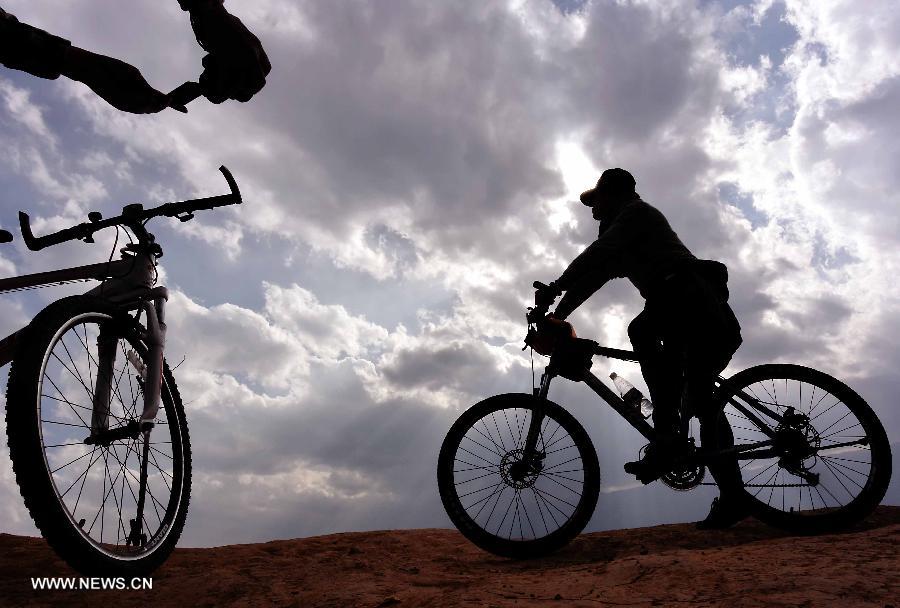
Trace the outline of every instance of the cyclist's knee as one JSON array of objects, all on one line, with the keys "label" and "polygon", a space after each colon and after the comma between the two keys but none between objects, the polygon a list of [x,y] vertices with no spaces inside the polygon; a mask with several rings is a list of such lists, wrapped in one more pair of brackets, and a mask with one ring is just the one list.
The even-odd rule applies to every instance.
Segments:
[{"label": "cyclist's knee", "polygon": [[635,352],[646,352],[655,350],[659,340],[647,316],[646,312],[642,312],[632,320],[628,327],[628,335]]}]

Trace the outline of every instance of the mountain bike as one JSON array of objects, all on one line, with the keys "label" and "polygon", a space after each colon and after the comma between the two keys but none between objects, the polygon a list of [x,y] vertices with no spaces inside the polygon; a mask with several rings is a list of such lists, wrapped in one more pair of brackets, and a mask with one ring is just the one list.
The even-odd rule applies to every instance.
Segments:
[{"label": "mountain bike", "polygon": [[[532,393],[514,393],[492,396],[467,409],[450,428],[439,452],[437,477],[441,500],[453,524],[474,544],[497,555],[515,558],[537,557],[561,548],[583,530],[596,508],[601,480],[597,453],[586,430],[567,410],[547,398],[551,381],[558,376],[584,383],[650,442],[657,438],[653,427],[635,405],[628,403],[589,370],[594,355],[637,362],[634,352],[601,346],[592,340],[577,338],[570,324],[568,333],[554,334],[549,363]],[[797,365],[771,364],[749,368],[727,379],[717,377],[713,404],[720,411],[718,425],[727,421],[734,435],[733,447],[706,450],[696,444],[689,403],[681,402],[680,442],[684,450],[659,480],[674,490],[687,491],[704,484],[706,468],[720,459],[738,457],[749,513],[767,523],[799,534],[829,531],[855,522],[871,513],[885,495],[891,476],[891,450],[885,430],[867,403],[846,384],[820,371]],[[529,309],[527,346],[546,336],[547,305]],[[547,289],[537,281],[535,289]]]},{"label": "mountain bike", "polygon": [[12,361],[7,389],[6,422],[10,455],[19,488],[32,518],[51,547],[75,569],[88,575],[145,575],[157,567],[170,555],[185,525],[191,486],[191,451],[184,408],[170,368],[164,358],[167,288],[156,285],[158,260],[164,252],[145,225],[155,217],[174,217],[186,223],[199,211],[243,202],[231,173],[223,166],[221,170],[231,191],[224,195],[167,203],[147,210],[140,204],[125,205],[120,216],[104,219],[98,211],[89,213],[89,221],[39,238],[32,234],[28,214],[19,212],[20,227],[26,246],[33,251],[75,239],[91,243],[96,232],[113,227],[123,231],[130,241],[120,251],[121,259],[96,264],[0,279],[0,293],[71,282],[97,280],[101,283],[83,295],[65,297],[48,305],[24,328],[0,341],[0,366]]}]

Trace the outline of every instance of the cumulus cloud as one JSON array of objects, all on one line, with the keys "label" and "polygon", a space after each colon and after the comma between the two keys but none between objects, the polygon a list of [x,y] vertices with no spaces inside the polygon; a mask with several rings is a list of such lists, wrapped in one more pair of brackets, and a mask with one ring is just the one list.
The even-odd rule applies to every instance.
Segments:
[{"label": "cumulus cloud", "polygon": [[[732,301],[746,338],[731,368],[776,360],[814,365],[853,381],[896,433],[898,421],[888,413],[899,352],[885,329],[898,326],[897,172],[898,18],[889,1],[868,3],[864,11],[849,0],[821,2],[598,2],[562,1],[463,3],[404,0],[387,4],[268,0],[232,8],[262,38],[275,66],[265,89],[249,104],[193,102],[188,115],[129,116],[115,112],[78,83],[36,81],[5,71],[0,82],[2,159],[0,182],[33,210],[36,231],[47,232],[81,220],[90,208],[113,214],[125,202],[155,203],[221,192],[218,164],[232,168],[244,194],[244,205],[199,215],[188,225],[157,222],[151,226],[166,250],[162,268],[172,290],[168,352],[186,402],[195,453],[196,491],[185,539],[193,543],[221,543],[352,529],[447,524],[436,495],[434,466],[441,439],[460,409],[493,393],[530,390],[530,362],[520,350],[531,281],[552,279],[596,236],[596,225],[576,198],[609,165],[632,169],[642,195],[661,209],[692,251],[730,265]],[[133,7],[97,0],[64,7],[48,2],[9,1],[4,7],[22,19],[136,64],[163,90],[198,76],[200,52],[176,3],[138,3]],[[638,436],[597,406],[585,389],[560,382],[551,395],[583,419],[600,451],[609,493],[591,526],[636,525],[665,520],[657,490],[634,490],[618,466],[636,452]],[[615,280],[573,317],[581,335],[627,347],[624,328],[642,304],[632,287]],[[20,247],[4,251],[0,269],[27,271],[106,258],[115,236],[106,235],[91,247],[76,243],[32,257]],[[35,312],[50,296],[15,303],[16,322]],[[698,498],[689,498],[670,517],[697,517]],[[20,512],[6,519],[19,531],[27,520]],[[8,472],[2,474],[3,496],[14,495]]]}]

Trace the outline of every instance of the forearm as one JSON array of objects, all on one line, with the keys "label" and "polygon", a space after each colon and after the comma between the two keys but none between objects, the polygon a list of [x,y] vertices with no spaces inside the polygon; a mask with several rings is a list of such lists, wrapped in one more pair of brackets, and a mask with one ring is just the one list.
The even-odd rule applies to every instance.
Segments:
[{"label": "forearm", "polygon": [[10,68],[25,71],[39,77],[50,79],[55,79],[62,73],[65,56],[71,46],[69,41],[32,26],[20,22],[4,11],[0,17],[0,63]]},{"label": "forearm", "polygon": [[602,282],[598,284],[591,282],[574,286],[566,291],[560,300],[553,315],[557,319],[564,320],[576,309],[592,295],[602,286]]}]

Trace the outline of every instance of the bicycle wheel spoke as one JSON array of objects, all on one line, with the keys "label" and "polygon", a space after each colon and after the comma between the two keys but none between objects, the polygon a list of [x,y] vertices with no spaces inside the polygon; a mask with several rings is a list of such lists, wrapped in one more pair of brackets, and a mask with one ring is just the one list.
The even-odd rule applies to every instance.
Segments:
[{"label": "bicycle wheel spoke", "polygon": [[168,481],[167,476],[174,481],[174,477],[169,473],[164,470],[159,464],[153,451],[148,449],[148,454],[154,465],[161,475],[161,477],[168,491],[171,493],[172,487]]},{"label": "bicycle wheel spoke", "polygon": [[[85,389],[90,397],[93,397],[93,392],[84,382],[80,373],[77,373],[68,367],[54,351],[52,354],[58,360],[62,366],[74,376]],[[61,344],[71,364],[73,369],[77,370],[78,368],[67,346],[63,337],[61,336],[58,343]]]},{"label": "bicycle wheel spoke", "polygon": [[463,469],[455,472],[462,472],[474,470],[499,470],[498,465],[492,463],[491,462],[492,466],[486,467],[479,465],[474,464],[463,460],[458,457],[454,461],[469,466],[473,468],[467,469]]},{"label": "bicycle wheel spoke", "polygon": [[495,428],[497,432],[497,435],[500,440],[501,448],[502,452],[506,452],[507,450],[503,441],[502,432],[501,434],[494,412],[491,416],[494,423]]},{"label": "bicycle wheel spoke", "polygon": [[464,448],[460,447],[459,449],[467,453],[468,454],[486,462],[491,465],[492,465],[496,464],[489,460]]},{"label": "bicycle wheel spoke", "polygon": [[492,453],[498,456],[503,457],[503,452],[498,452],[467,436],[465,438],[487,451]]},{"label": "bicycle wheel spoke", "polygon": [[[77,484],[79,479],[83,480],[82,481],[82,485],[78,495],[80,500],[81,490],[83,490],[84,484],[88,472],[93,465],[94,461],[93,456],[96,451],[96,445],[91,452],[91,459],[88,464],[87,468],[77,477],[61,496],[61,499],[65,497],[75,484]],[[76,500],[76,507],[77,509],[78,500]]]},{"label": "bicycle wheel spoke", "polygon": [[[839,468],[833,468],[827,460],[823,460],[828,468],[833,472],[836,478],[840,481],[840,476],[857,486],[861,491],[865,487]],[[855,495],[843,483],[841,484],[851,497]],[[838,463],[834,463],[834,465],[843,467],[846,465],[841,465]]]},{"label": "bicycle wheel spoke", "polygon": [[118,515],[117,526],[117,539],[116,544],[119,545],[120,534],[119,536],[120,530],[124,532],[124,527],[122,524],[122,506],[121,506],[115,491],[115,486],[121,473],[121,468],[114,479],[109,475],[107,469],[107,477],[110,482],[111,493],[116,507],[116,511]]},{"label": "bicycle wheel spoke", "polygon": [[496,476],[497,472],[491,472],[469,479],[463,481],[457,482],[458,487],[459,486],[479,480],[487,477]]},{"label": "bicycle wheel spoke", "polygon": [[514,439],[515,435],[512,430],[512,427],[508,417],[507,410],[503,410],[504,417],[508,431],[509,431],[509,435],[514,447],[515,447],[515,443]]},{"label": "bicycle wheel spoke", "polygon": [[558,467],[563,466],[570,463],[580,459],[580,455],[572,458],[563,462],[553,466],[553,467],[546,468],[542,471],[545,472],[551,471],[554,469]]},{"label": "bicycle wheel spoke", "polygon": [[[49,376],[45,378],[49,380],[54,389],[58,392],[62,400],[69,405],[72,410],[76,415],[77,418],[81,421],[83,426],[87,428],[91,426],[87,424],[82,416],[77,412],[73,406],[73,404],[66,399],[62,392]],[[88,407],[83,409],[89,409]]]},{"label": "bicycle wheel spoke", "polygon": [[526,427],[525,422],[528,420],[527,415],[523,414],[521,423],[518,422],[518,410],[515,410],[517,423],[518,431],[517,439],[515,445],[515,449],[521,449],[522,445],[523,435]]},{"label": "bicycle wheel spoke", "polygon": [[[573,509],[578,508],[574,505],[563,499],[562,499],[548,491],[544,490],[543,491],[534,486],[533,489],[543,497],[547,498],[547,499],[551,498],[557,501],[565,504],[573,508]],[[567,517],[569,516],[557,505],[547,500],[545,504],[555,507],[559,513]]]},{"label": "bicycle wheel spoke", "polygon": [[89,455],[89,452],[85,452],[85,453],[50,471],[51,474],[55,473],[62,469],[67,467],[75,462],[76,462]]},{"label": "bicycle wheel spoke", "polygon": [[838,400],[837,401],[821,412],[814,417],[811,417],[811,422],[817,419],[830,411],[835,407],[841,403],[841,402],[842,401]]},{"label": "bicycle wheel spoke", "polygon": [[[491,489],[487,486],[479,488],[475,490],[472,490],[458,496],[459,500],[478,493]],[[479,503],[474,503],[477,504]]]},{"label": "bicycle wheel spoke", "polygon": [[169,459],[170,460],[174,460],[173,456],[169,455],[154,447],[150,443],[150,450],[151,450],[156,453]]},{"label": "bicycle wheel spoke", "polygon": [[845,432],[855,427],[859,427],[862,429],[861,425],[857,422],[849,426],[834,432],[827,435],[821,435],[822,439],[834,437],[836,436],[839,437]]},{"label": "bicycle wheel spoke", "polygon": [[[543,446],[545,451],[550,447],[552,447],[556,442],[552,441],[556,434],[562,427],[557,422],[557,427],[551,435],[544,441]],[[564,435],[561,439],[565,439]]]},{"label": "bicycle wheel spoke", "polygon": [[576,490],[574,490],[556,479],[551,475],[546,475],[545,478],[557,484],[563,488],[574,494],[581,494]]},{"label": "bicycle wheel spoke", "polygon": [[584,484],[583,480],[580,480],[555,473],[550,473],[549,472],[548,477],[557,477],[561,479],[564,479],[575,483]]},{"label": "bicycle wheel spoke", "polygon": [[[498,536],[501,532],[504,524],[515,501],[515,497],[518,491],[514,489],[513,499],[509,503],[506,508],[504,515],[499,524],[497,530]],[[515,523],[513,519],[510,524],[510,531]],[[511,538],[511,531],[510,534],[508,538]]]},{"label": "bicycle wheel spoke", "polygon": [[573,448],[578,449],[578,446],[574,444],[568,446],[547,452],[545,452],[545,456],[548,456],[568,449],[572,449]]},{"label": "bicycle wheel spoke", "polygon": [[[833,462],[834,465],[850,471],[855,473],[863,477],[868,477],[868,474],[861,471],[859,471],[854,468],[839,462]],[[822,456],[823,460],[840,460]]]},{"label": "bicycle wheel spoke", "polygon": [[843,416],[831,424],[820,432],[820,434],[824,434],[832,428],[847,418],[847,416],[851,415],[852,413],[849,409]]}]

